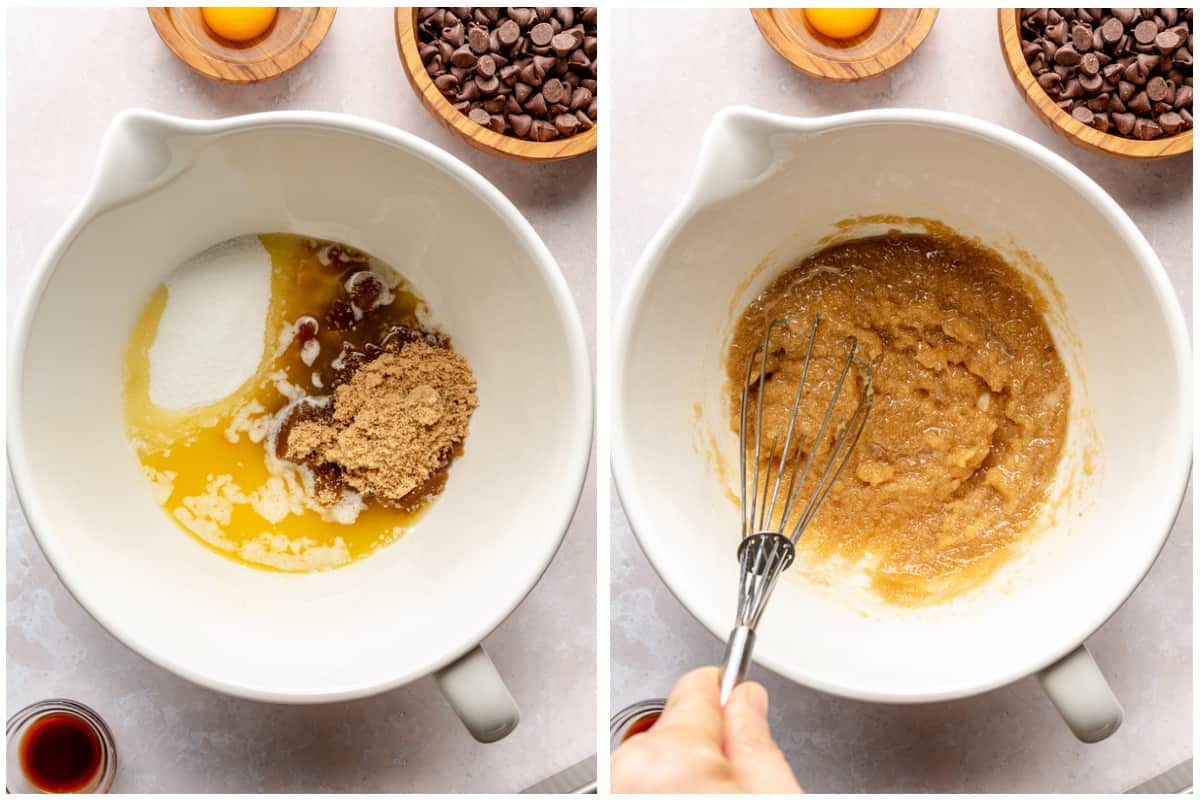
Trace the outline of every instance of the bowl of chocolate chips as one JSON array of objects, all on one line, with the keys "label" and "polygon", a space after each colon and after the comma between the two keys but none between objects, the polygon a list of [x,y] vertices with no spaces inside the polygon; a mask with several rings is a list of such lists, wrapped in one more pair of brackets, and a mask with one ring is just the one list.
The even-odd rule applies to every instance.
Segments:
[{"label": "bowl of chocolate chips", "polygon": [[1010,73],[1032,109],[1059,134],[1092,151],[1134,159],[1159,159],[1192,151],[1193,130],[1193,8],[1132,9],[1118,8],[1072,9],[1026,8],[998,10],[1000,39]]},{"label": "bowl of chocolate chips", "polygon": [[597,141],[597,9],[570,7],[472,8],[408,7],[395,10],[396,41],[406,74],[427,109],[446,127],[482,151],[518,160],[549,161],[570,158],[595,150]]}]

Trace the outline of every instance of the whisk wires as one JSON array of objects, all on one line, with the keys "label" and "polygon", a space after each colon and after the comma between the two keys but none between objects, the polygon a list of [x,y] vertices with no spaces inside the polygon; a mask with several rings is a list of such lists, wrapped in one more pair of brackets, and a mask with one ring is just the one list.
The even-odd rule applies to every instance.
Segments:
[{"label": "whisk wires", "polygon": [[[854,337],[846,338],[846,353],[830,400],[813,439],[806,445],[804,433],[797,434],[797,424],[822,317],[817,314],[810,330],[800,377],[792,402],[781,450],[778,430],[772,437],[764,468],[763,444],[765,389],[769,377],[768,360],[772,352],[772,339],[778,327],[787,327],[786,321],[776,318],[768,324],[762,341],[751,354],[747,362],[740,407],[740,451],[742,539],[764,532],[785,534],[793,545],[809,526],[849,459],[865,425],[873,399],[870,366],[857,356],[858,344]],[[857,401],[848,419],[835,422],[835,414],[852,370],[856,370],[860,378]],[[751,387],[757,385],[752,466],[747,463],[749,447],[746,441]],[[833,438],[828,459],[814,474],[813,469],[827,434]],[[809,481],[810,472],[816,476],[816,484],[805,500],[802,492]],[[786,488],[780,492],[786,472]],[[777,526],[775,513],[781,507]]]}]

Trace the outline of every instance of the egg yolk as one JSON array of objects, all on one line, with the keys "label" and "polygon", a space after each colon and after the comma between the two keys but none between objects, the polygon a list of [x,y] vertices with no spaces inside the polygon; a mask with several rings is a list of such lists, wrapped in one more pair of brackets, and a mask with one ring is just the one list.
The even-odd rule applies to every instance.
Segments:
[{"label": "egg yolk", "polygon": [[201,12],[202,18],[211,31],[223,39],[235,42],[247,41],[258,37],[268,29],[277,15],[277,7],[202,7]]},{"label": "egg yolk", "polygon": [[819,33],[830,38],[845,39],[857,36],[869,29],[879,15],[879,8],[805,8],[803,11],[808,24]]}]

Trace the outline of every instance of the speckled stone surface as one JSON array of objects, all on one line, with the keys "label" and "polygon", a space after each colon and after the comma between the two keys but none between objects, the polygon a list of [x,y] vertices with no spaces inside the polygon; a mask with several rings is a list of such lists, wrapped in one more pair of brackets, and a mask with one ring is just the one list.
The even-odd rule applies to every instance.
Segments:
[{"label": "speckled stone surface", "polygon": [[[595,491],[592,477],[562,548],[541,583],[485,644],[523,709],[518,730],[499,744],[480,745],[467,735],[429,678],[371,699],[326,706],[284,707],[231,699],[185,682],[132,654],[90,619],[59,583],[34,542],[10,486],[7,496],[7,714],[46,696],[69,696],[93,706],[111,725],[119,748],[120,768],[114,792],[515,792],[595,752]],[[391,9],[341,9],[323,45],[300,68],[274,82],[254,87],[223,87],[191,73],[161,44],[143,9],[8,11],[8,307],[11,317],[39,254],[79,200],[91,173],[101,134],[116,111],[135,105],[191,117],[215,117],[275,109],[323,109],[367,116],[412,132],[457,155],[495,183],[525,213],[558,260],[576,299],[594,358],[595,226],[595,157],[542,167],[508,162],[477,152],[438,126],[411,90],[396,53]]]},{"label": "speckled stone surface", "polygon": [[[740,103],[776,112],[812,116],[876,107],[919,107],[957,111],[999,123],[1049,147],[1090,174],[1126,209],[1160,255],[1191,323],[1192,156],[1151,164],[1117,161],[1085,152],[1058,138],[1034,116],[1012,84],[999,50],[995,11],[944,10],[915,56],[884,76],[851,86],[823,83],[798,73],[763,41],[747,10],[613,12],[613,296],[620,298],[643,247],[684,194],[707,122],[722,107]],[[806,789],[816,792],[1108,792],[1125,790],[1192,756],[1192,501],[1189,493],[1167,545],[1148,578],[1128,602],[1088,643],[1127,711],[1121,731],[1100,745],[1076,742],[1032,679],[963,701],[912,707],[873,705],[822,695],[755,668],[752,674],[770,689],[772,728]],[[684,670],[719,660],[723,647],[674,600],[649,566],[631,534],[614,494],[612,534],[612,709],[665,693]]]}]

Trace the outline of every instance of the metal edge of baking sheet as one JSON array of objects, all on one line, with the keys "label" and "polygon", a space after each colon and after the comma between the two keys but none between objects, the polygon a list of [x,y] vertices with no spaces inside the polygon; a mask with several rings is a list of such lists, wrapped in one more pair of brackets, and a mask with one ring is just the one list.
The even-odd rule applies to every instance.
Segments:
[{"label": "metal edge of baking sheet", "polygon": [[523,790],[521,794],[597,794],[596,780],[597,776],[596,757],[592,755],[576,763],[540,782]]},{"label": "metal edge of baking sheet", "polygon": [[1193,759],[1188,759],[1157,776],[1128,790],[1124,793],[1153,794],[1174,794],[1193,793]]}]

